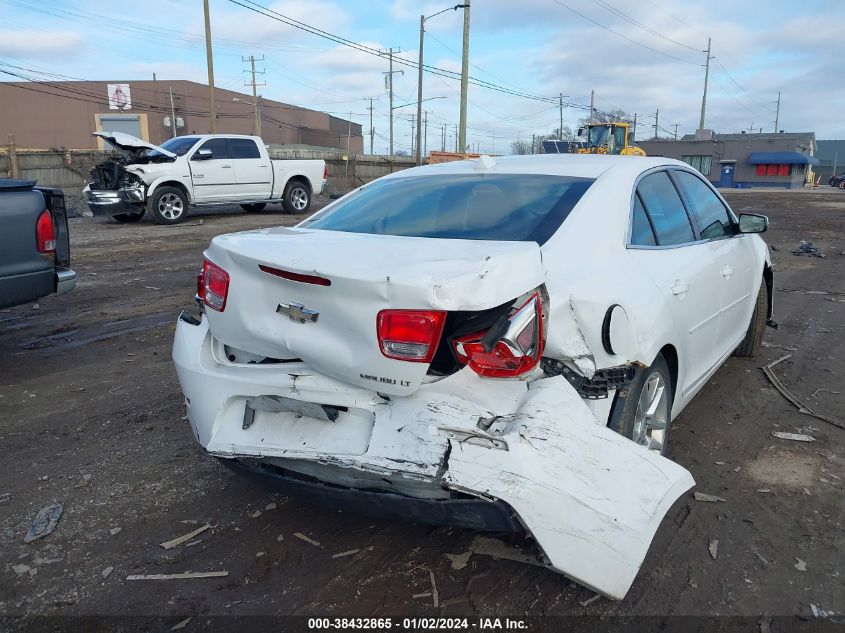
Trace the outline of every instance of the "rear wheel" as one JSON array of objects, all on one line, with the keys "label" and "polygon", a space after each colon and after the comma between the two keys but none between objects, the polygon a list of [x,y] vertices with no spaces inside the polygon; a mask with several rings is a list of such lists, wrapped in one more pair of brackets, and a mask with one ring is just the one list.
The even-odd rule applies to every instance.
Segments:
[{"label": "rear wheel", "polygon": [[251,204],[244,204],[240,205],[242,209],[248,212],[260,212],[266,207],[266,203],[255,203]]},{"label": "rear wheel", "polygon": [[122,223],[134,223],[140,221],[144,214],[143,210],[142,212],[138,213],[130,213],[116,214],[112,216],[117,222]]},{"label": "rear wheel", "polygon": [[760,287],[751,320],[747,331],[745,337],[738,347],[734,350],[733,355],[739,357],[753,357],[757,355],[760,349],[768,315],[768,292],[767,285],[763,279]]},{"label": "rear wheel", "polygon": [[149,202],[149,209],[155,222],[159,224],[176,224],[182,222],[186,218],[188,202],[186,196],[182,190],[175,187],[165,186],[157,189],[154,193]]},{"label": "rear wheel", "polygon": [[669,437],[673,396],[671,376],[668,366],[662,355],[658,355],[650,367],[638,370],[637,374],[628,387],[617,391],[608,427],[624,436],[664,456],[667,450]]},{"label": "rear wheel", "polygon": [[306,212],[310,206],[311,198],[310,187],[297,180],[292,180],[286,184],[283,196],[283,204],[286,211],[292,214],[301,214]]}]

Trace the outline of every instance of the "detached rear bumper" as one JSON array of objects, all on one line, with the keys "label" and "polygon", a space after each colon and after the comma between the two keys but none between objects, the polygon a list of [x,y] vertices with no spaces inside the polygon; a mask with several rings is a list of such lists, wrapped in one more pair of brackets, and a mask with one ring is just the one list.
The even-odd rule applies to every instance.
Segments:
[{"label": "detached rear bumper", "polygon": [[622,599],[633,582],[656,531],[668,509],[695,482],[685,469],[600,425],[573,387],[561,376],[524,381],[483,379],[467,369],[423,386],[409,396],[386,396],[320,375],[301,362],[250,364],[228,362],[223,345],[211,336],[206,319],[199,322],[184,314],[177,323],[173,357],[188,409],[188,419],[200,444],[238,469],[259,458],[259,468],[250,472],[284,491],[338,507],[390,517],[508,531],[520,525],[536,539],[550,567],[610,598]]},{"label": "detached rear bumper", "polygon": [[384,519],[436,525],[446,525],[482,531],[505,532],[522,532],[523,528],[510,507],[501,501],[475,498],[429,499],[416,498],[384,491],[366,490],[347,488],[326,483],[268,464],[238,459],[220,459],[222,464],[261,483],[282,494],[298,497],[316,505]]}]

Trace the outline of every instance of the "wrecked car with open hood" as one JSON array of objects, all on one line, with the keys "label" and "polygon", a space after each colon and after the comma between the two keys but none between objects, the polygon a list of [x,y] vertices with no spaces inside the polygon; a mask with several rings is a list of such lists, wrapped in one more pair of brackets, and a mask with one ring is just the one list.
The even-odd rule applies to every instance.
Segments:
[{"label": "wrecked car with open hood", "polygon": [[189,208],[239,204],[247,212],[261,211],[269,204],[281,204],[287,213],[306,213],[310,205],[312,195],[326,191],[328,174],[325,161],[317,159],[271,159],[267,147],[258,136],[216,134],[181,136],[170,138],[159,147],[130,135],[118,132],[95,132],[98,136],[119,152],[94,167],[83,193],[93,215],[108,215],[120,222],[137,222],[148,211],[157,224],[177,224],[188,218]]},{"label": "wrecked car with open hood", "polygon": [[461,161],[406,170],[364,185],[293,228],[274,228],[217,236],[207,248],[197,287],[199,319],[184,311],[177,323],[173,355],[195,437],[209,453],[281,490],[349,510],[484,530],[525,531],[533,536],[550,567],[609,597],[621,599],[630,587],[665,512],[694,483],[689,471],[665,457],[671,422],[730,354],[754,355],[771,314],[771,270],[765,245],[757,234],[768,226],[764,216],[735,216],[713,187],[688,165],[670,159],[552,155]]}]

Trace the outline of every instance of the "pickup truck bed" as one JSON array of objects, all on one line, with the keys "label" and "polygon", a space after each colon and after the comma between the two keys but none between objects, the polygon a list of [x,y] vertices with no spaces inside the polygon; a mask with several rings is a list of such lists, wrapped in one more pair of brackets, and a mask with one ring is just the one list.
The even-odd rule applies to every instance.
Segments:
[{"label": "pickup truck bed", "polygon": [[[53,293],[60,294],[72,290],[76,282],[76,273],[70,269],[70,252],[68,227],[62,190],[36,187],[35,181],[0,179],[0,308],[31,302]],[[49,215],[41,220],[45,212]]]}]

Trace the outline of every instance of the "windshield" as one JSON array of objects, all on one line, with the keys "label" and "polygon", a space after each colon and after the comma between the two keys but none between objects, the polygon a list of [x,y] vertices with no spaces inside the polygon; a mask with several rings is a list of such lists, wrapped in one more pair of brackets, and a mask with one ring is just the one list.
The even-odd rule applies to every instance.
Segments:
[{"label": "windshield", "polygon": [[589,129],[588,144],[589,147],[596,147],[605,146],[610,132],[610,126],[597,126]]},{"label": "windshield", "polygon": [[[173,153],[179,156],[185,155],[196,143],[200,139],[197,137],[187,136],[172,138],[161,144],[160,147]],[[148,155],[150,157],[162,156],[164,155],[156,150],[151,150]]]},{"label": "windshield", "polygon": [[446,174],[441,175],[383,179],[361,188],[298,226],[308,228],[373,234],[455,239],[510,241],[532,241],[542,244],[557,230],[586,190],[593,183],[592,179],[542,175],[506,174]]}]

